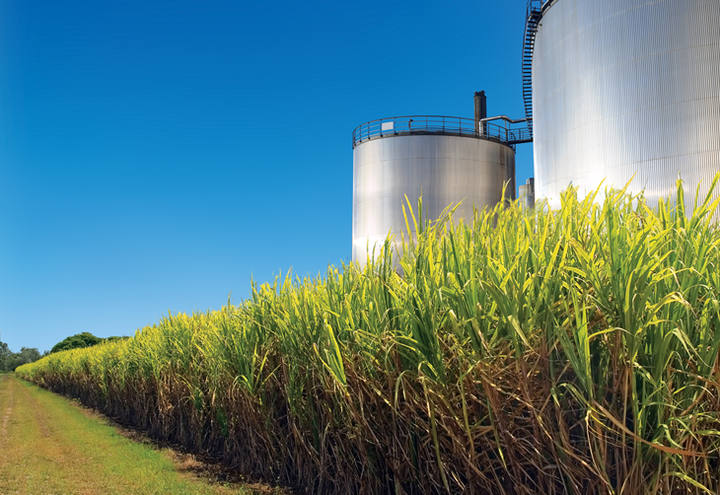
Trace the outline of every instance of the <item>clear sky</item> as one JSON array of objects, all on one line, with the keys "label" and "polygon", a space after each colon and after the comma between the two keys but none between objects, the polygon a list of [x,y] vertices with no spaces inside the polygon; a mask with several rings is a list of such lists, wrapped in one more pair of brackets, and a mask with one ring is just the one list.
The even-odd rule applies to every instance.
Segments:
[{"label": "clear sky", "polygon": [[[88,330],[100,336],[127,335],[171,312],[202,311],[247,298],[251,278],[265,282],[290,268],[299,275],[314,275],[351,257],[352,169],[351,131],[359,123],[391,115],[438,114],[473,117],[473,91],[487,90],[489,113],[522,117],[520,62],[525,0],[378,1],[158,1],[0,0],[0,339],[17,351],[22,345],[46,350],[68,335]],[[532,175],[531,145],[518,148],[517,184]]]}]

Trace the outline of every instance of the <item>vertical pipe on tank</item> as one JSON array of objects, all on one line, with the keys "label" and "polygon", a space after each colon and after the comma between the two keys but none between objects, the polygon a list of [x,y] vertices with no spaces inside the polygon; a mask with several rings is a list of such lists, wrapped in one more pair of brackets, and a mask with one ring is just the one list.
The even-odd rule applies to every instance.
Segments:
[{"label": "vertical pipe on tank", "polygon": [[487,100],[485,91],[474,92],[474,104],[475,126],[475,133],[483,136],[486,135],[486,122],[481,124],[481,120],[487,118]]}]

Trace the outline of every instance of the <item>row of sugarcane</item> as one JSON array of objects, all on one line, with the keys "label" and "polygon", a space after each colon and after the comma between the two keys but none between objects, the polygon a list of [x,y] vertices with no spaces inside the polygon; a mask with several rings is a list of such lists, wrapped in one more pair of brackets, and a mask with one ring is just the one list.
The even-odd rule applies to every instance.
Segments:
[{"label": "row of sugarcane", "polygon": [[681,184],[674,199],[652,207],[624,191],[597,191],[583,199],[568,189],[559,209],[524,210],[518,203],[477,211],[471,222],[453,222],[451,208],[434,222],[423,218],[422,207],[406,208],[407,232],[396,255],[389,241],[365,267],[349,264],[312,279],[277,278],[272,284],[255,285],[247,301],[205,313],[170,315],[125,340],[50,355],[17,371],[21,376],[51,390],[71,396],[153,436],[209,456],[254,479],[290,486],[304,493],[476,493],[523,494],[608,493],[623,494],[720,493],[720,231],[713,219],[718,207],[712,195],[696,200],[693,212],[686,211]]}]

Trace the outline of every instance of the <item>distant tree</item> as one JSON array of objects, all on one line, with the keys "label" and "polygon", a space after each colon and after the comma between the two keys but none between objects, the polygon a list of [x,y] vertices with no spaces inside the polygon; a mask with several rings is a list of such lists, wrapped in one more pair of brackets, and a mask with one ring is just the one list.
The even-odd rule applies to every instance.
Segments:
[{"label": "distant tree", "polygon": [[37,348],[27,348],[23,347],[19,353],[12,353],[6,343],[0,342],[0,371],[4,372],[9,371],[14,371],[18,366],[36,361],[42,356]]},{"label": "distant tree", "polygon": [[88,332],[83,332],[78,334],[68,337],[58,343],[51,349],[50,353],[52,353],[77,348],[81,348],[93,346],[103,342],[104,339],[95,336]]},{"label": "distant tree", "polygon": [[3,342],[0,342],[0,372],[9,371],[9,360],[13,354],[10,350],[7,344]]},{"label": "distant tree", "polygon": [[23,347],[18,355],[23,362],[23,364],[33,362],[38,360],[42,357],[41,354],[37,348],[29,348]]}]

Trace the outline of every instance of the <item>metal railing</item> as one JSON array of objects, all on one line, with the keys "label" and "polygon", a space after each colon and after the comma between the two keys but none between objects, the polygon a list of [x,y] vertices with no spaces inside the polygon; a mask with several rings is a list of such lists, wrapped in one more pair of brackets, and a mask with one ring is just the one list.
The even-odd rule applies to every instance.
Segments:
[{"label": "metal railing", "polygon": [[488,139],[511,145],[529,141],[531,136],[527,126],[515,127],[503,120],[501,125],[496,122],[477,122],[473,119],[460,117],[429,115],[414,115],[383,118],[364,123],[354,129],[352,134],[353,148],[358,144],[374,139],[393,136],[419,134],[434,134],[464,136]]},{"label": "metal railing", "polygon": [[548,8],[550,3],[553,3],[558,0],[526,0],[526,16],[530,14],[531,11],[536,10],[544,10],[547,6]]},{"label": "metal railing", "polygon": [[526,18],[531,12],[532,11],[537,11],[541,10],[545,3],[546,3],[551,0],[527,0],[526,5]]}]

